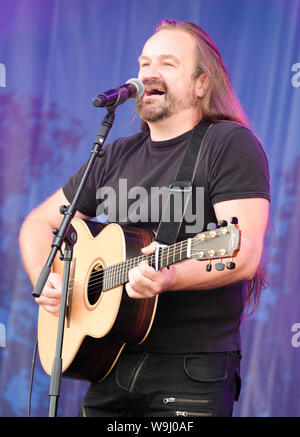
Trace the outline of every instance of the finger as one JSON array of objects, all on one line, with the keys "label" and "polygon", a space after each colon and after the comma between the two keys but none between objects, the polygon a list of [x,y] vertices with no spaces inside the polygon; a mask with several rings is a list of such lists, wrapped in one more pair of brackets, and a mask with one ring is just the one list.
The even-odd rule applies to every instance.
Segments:
[{"label": "finger", "polygon": [[57,304],[60,302],[61,296],[61,289],[57,289],[48,284],[48,282],[47,282],[40,296],[36,298],[36,302],[40,304],[50,304],[51,301],[53,304]]},{"label": "finger", "polygon": [[62,290],[61,291],[61,287],[57,287],[57,288],[47,282],[42,292],[41,296],[45,296],[47,297],[60,299]]},{"label": "finger", "polygon": [[37,302],[40,306],[41,305],[55,306],[60,304],[60,300],[57,298],[49,297],[41,295],[40,297],[36,298],[35,297],[36,304]]},{"label": "finger", "polygon": [[59,274],[53,272],[49,275],[48,279],[49,283],[55,287],[53,288],[57,288],[60,289],[62,286],[62,280]]},{"label": "finger", "polygon": [[136,292],[143,293],[144,293],[145,289],[153,287],[152,286],[152,281],[146,277],[142,275],[138,267],[135,268],[131,269],[128,274],[128,278],[129,280],[130,286],[132,286]]},{"label": "finger", "polygon": [[149,245],[141,249],[142,253],[146,254],[150,254],[154,252],[155,252],[156,249],[159,244],[160,243],[153,241],[155,242],[153,242]]},{"label": "finger", "polygon": [[144,298],[143,299],[151,297],[153,297],[153,294],[147,290],[145,289],[141,292],[135,289],[130,283],[126,283],[125,286],[126,291],[128,295],[131,298],[140,299]]},{"label": "finger", "polygon": [[[159,276],[155,269],[149,265],[150,264],[146,261],[142,261],[138,266],[138,269],[142,276],[152,281],[158,280]],[[147,283],[149,283],[148,281]]]},{"label": "finger", "polygon": [[41,305],[43,309],[54,316],[58,316],[60,311],[60,307],[59,305],[52,307],[54,306],[42,305]]},{"label": "finger", "polygon": [[132,298],[141,298],[141,294],[134,289],[130,284],[131,283],[126,283],[125,286],[126,291],[129,297]]}]

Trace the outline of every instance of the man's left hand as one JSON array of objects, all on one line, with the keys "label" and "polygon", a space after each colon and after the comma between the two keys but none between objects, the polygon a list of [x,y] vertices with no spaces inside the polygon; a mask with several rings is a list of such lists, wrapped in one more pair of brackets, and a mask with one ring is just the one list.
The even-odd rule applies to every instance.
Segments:
[{"label": "man's left hand", "polygon": [[[164,268],[158,271],[151,267],[147,261],[142,261],[137,267],[133,268],[129,271],[129,282],[125,285],[128,296],[132,298],[150,298],[169,289],[174,279],[174,267],[173,265],[169,268]],[[153,241],[150,245],[142,249],[142,253],[145,255],[149,255],[155,251],[158,243]]]}]

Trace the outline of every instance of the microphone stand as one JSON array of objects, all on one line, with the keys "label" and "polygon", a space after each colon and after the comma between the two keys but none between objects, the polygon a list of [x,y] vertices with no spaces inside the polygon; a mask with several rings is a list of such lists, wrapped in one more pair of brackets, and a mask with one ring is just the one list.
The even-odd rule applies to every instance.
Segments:
[{"label": "microphone stand", "polygon": [[[102,157],[104,153],[102,147],[115,119],[115,106],[108,109],[107,113],[102,121],[92,148],[89,160],[72,202],[69,206],[62,205],[59,212],[64,215],[63,219],[59,228],[52,230],[55,236],[51,245],[52,248],[46,263],[41,272],[32,293],[35,298],[40,296],[51,271],[51,268],[58,251],[61,253],[60,259],[64,261],[64,269],[62,285],[62,292],[59,315],[56,347],[55,356],[53,362],[49,392],[50,401],[49,408],[49,417],[55,417],[57,413],[58,400],[60,393],[60,387],[62,372],[62,351],[67,297],[69,286],[69,277],[73,251],[73,247],[77,240],[77,234],[74,228],[70,223],[77,210],[77,206],[81,195],[96,158]],[[62,250],[62,244],[65,243],[65,250],[63,254]]]}]

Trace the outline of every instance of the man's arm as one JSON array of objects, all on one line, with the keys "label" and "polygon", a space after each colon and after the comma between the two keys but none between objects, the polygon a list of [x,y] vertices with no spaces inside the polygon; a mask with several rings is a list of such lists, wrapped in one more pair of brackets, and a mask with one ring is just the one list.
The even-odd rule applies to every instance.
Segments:
[{"label": "man's arm", "polygon": [[[241,241],[240,250],[234,261],[237,267],[233,270],[226,269],[220,272],[214,269],[214,265],[218,260],[212,262],[213,267],[210,273],[205,271],[206,263],[195,259],[190,259],[171,266],[169,270],[167,268],[157,272],[145,262],[141,263],[140,265],[129,272],[129,283],[125,286],[130,297],[138,298],[149,297],[153,296],[167,290],[197,290],[215,288],[227,285],[242,280],[249,280],[255,275],[261,258],[268,219],[269,201],[261,198],[253,198],[249,199],[240,199],[221,202],[214,205],[215,212],[218,220],[225,220],[229,221],[231,217],[236,216],[239,221],[239,227],[241,231]],[[146,254],[153,252],[155,246],[155,242],[143,251]]]},{"label": "man's arm", "polygon": [[[45,264],[50,253],[53,236],[52,230],[59,227],[63,217],[59,211],[60,206],[69,204],[61,188],[37,208],[32,211],[23,223],[20,233],[20,248],[24,266],[33,285],[36,283],[42,268]],[[51,273],[41,296],[35,300],[49,311],[58,315],[61,290],[61,278],[56,273]],[[90,218],[76,211],[75,217],[86,219]]]}]

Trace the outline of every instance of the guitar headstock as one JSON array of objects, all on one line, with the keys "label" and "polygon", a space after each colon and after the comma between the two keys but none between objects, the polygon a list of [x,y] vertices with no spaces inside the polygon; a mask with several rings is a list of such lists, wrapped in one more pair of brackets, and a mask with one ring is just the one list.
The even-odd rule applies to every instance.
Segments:
[{"label": "guitar headstock", "polygon": [[206,271],[211,271],[211,259],[217,259],[220,261],[214,265],[217,270],[224,270],[225,264],[221,261],[225,258],[230,258],[229,262],[226,263],[226,267],[231,270],[235,268],[235,264],[231,259],[236,256],[239,250],[240,244],[240,231],[237,225],[238,221],[234,216],[228,225],[226,221],[219,221],[217,226],[208,225],[208,231],[202,232],[192,238],[189,257],[199,260],[210,260],[206,267]]}]

